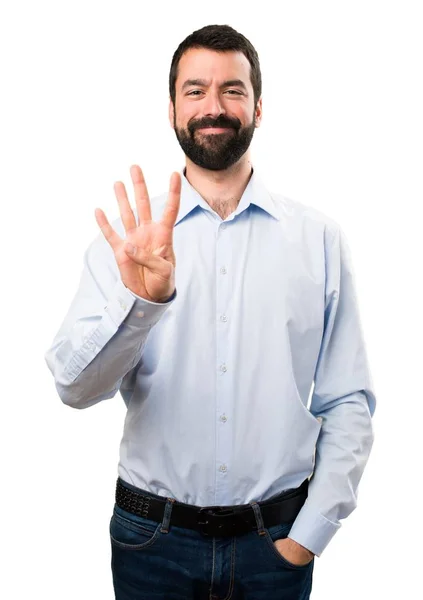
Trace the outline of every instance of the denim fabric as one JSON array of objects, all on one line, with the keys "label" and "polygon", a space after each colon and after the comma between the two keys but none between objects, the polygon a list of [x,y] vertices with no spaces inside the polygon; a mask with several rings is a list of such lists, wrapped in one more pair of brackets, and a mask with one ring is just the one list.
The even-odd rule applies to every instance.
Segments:
[{"label": "denim fabric", "polygon": [[110,531],[112,555],[111,565],[116,600],[306,600],[310,598],[314,560],[304,566],[296,566],[285,560],[274,545],[274,541],[286,537],[293,523],[287,523],[262,529],[259,505],[254,503],[258,529],[243,535],[234,537],[205,537],[200,532],[172,525],[171,510],[172,504],[168,501],[167,510],[162,523],[134,515],[115,505],[110,523]]}]

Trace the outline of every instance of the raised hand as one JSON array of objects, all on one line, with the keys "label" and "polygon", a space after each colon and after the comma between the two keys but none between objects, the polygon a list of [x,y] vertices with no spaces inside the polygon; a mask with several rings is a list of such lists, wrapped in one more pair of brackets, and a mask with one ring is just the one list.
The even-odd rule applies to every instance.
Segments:
[{"label": "raised hand", "polygon": [[122,239],[112,227],[103,211],[97,207],[95,211],[95,218],[104,236],[113,250],[123,284],[137,295],[147,300],[155,302],[165,302],[175,291],[175,268],[176,262],[173,247],[173,230],[179,210],[181,189],[180,173],[175,172],[171,174],[168,199],[161,220],[157,222],[152,222],[150,201],[142,170],[137,164],[129,168],[134,188],[136,206],[139,220],[138,225],[129,202],[125,187],[122,182],[115,182],[114,189],[127,239]]}]

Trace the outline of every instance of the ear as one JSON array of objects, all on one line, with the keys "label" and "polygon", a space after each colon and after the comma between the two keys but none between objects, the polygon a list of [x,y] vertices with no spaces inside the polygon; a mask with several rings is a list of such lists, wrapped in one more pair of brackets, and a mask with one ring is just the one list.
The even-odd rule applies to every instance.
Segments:
[{"label": "ear", "polygon": [[173,130],[174,128],[174,106],[171,98],[169,96],[169,112],[168,110],[169,117],[169,121],[172,128]]},{"label": "ear", "polygon": [[255,111],[255,126],[258,127],[260,126],[262,117],[262,98],[261,96],[257,103],[257,105]]}]

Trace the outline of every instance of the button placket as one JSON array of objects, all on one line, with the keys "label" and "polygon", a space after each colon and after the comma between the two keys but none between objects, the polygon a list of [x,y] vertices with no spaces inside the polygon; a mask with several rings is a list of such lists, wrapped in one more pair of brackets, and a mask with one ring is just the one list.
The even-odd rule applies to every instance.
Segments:
[{"label": "button placket", "polygon": [[224,504],[227,496],[227,476],[230,472],[232,450],[231,429],[228,422],[232,408],[230,404],[230,391],[233,385],[231,363],[228,353],[230,349],[230,321],[227,312],[230,305],[232,280],[231,275],[232,242],[227,225],[219,227],[219,234],[216,238],[216,318],[215,324],[216,328],[216,393],[215,416],[217,425],[216,436],[216,444],[215,467],[217,472],[215,497],[217,504]]}]

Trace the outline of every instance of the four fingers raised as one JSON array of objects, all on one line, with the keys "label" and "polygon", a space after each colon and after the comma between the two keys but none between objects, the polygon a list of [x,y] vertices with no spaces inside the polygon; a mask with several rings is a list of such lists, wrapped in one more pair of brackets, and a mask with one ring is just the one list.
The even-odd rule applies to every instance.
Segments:
[{"label": "four fingers raised", "polygon": [[[151,207],[148,193],[144,177],[141,168],[137,165],[132,165],[130,169],[131,176],[134,187],[135,197],[139,222],[151,221]],[[161,221],[166,226],[171,229],[174,227],[180,207],[181,183],[181,175],[177,172],[173,172],[170,179],[169,191],[168,198]],[[137,227],[135,216],[129,202],[125,187],[123,183],[119,181],[114,184],[115,194],[118,202],[121,218],[126,232]],[[95,211],[95,217],[98,224],[106,239],[115,251],[122,241],[120,237],[112,227],[109,222],[104,212],[98,207]]]}]

